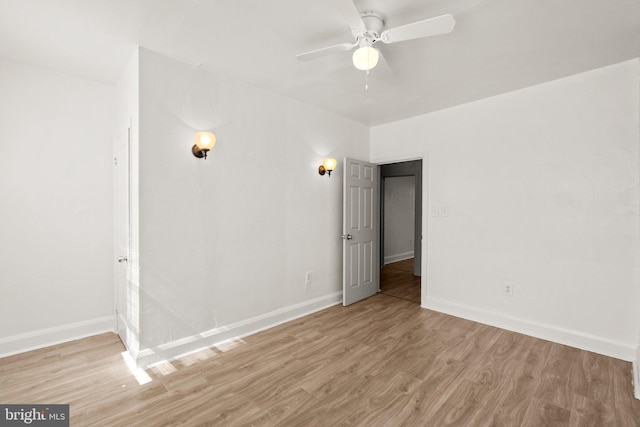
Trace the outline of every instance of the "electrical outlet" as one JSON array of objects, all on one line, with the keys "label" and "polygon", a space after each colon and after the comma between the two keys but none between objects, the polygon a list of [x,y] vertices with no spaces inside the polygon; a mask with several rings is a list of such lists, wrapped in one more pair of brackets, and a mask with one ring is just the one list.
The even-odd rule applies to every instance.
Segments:
[{"label": "electrical outlet", "polygon": [[507,296],[511,297],[513,296],[514,288],[514,283],[509,281],[505,281],[504,283],[503,290],[504,295]]},{"label": "electrical outlet", "polygon": [[311,271],[307,271],[305,274],[305,284],[308,285],[312,283],[312,273]]}]

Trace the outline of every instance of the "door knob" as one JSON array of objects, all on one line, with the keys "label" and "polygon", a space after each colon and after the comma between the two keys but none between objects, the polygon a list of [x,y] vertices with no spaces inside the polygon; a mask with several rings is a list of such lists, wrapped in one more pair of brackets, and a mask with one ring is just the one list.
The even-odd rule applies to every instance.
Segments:
[{"label": "door knob", "polygon": [[117,260],[119,263],[128,262],[128,257],[126,256],[119,256]]},{"label": "door knob", "polygon": [[343,238],[341,239],[347,240],[351,240],[353,237],[349,234],[344,235],[340,236]]}]

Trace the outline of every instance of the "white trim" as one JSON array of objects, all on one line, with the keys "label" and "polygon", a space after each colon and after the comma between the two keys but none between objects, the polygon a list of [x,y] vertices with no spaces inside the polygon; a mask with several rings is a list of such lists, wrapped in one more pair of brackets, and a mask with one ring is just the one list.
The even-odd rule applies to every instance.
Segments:
[{"label": "white trim", "polygon": [[389,164],[393,163],[408,162],[418,160],[422,160],[425,158],[425,154],[423,152],[422,154],[418,154],[403,156],[392,156],[386,157],[370,160],[370,162],[379,165]]},{"label": "white trim", "polygon": [[629,344],[571,330],[560,328],[555,326],[531,321],[512,316],[480,309],[432,297],[426,297],[423,301],[422,308],[429,309],[485,324],[535,337],[608,356],[627,361],[633,361],[635,357],[635,348]]},{"label": "white trim", "polygon": [[136,365],[143,369],[163,361],[170,361],[184,356],[216,345],[232,339],[242,338],[313,313],[341,303],[342,299],[342,292],[338,292],[280,309],[231,324],[219,327],[191,336],[179,339],[153,348],[140,350]]},{"label": "white trim", "polygon": [[640,360],[635,360],[633,363],[633,374],[634,394],[635,398],[640,400],[640,368],[639,363],[640,365]]},{"label": "white trim", "polygon": [[407,252],[399,254],[386,256],[384,258],[384,263],[385,265],[391,263],[413,258],[414,256],[414,251],[409,251],[411,252]]},{"label": "white trim", "polygon": [[432,223],[429,219],[430,205],[430,199],[431,189],[429,188],[430,180],[430,174],[429,153],[428,151],[423,154],[422,171],[422,246],[421,255],[422,261],[421,274],[423,279],[421,281],[421,304],[425,304],[427,297],[427,283],[429,279],[428,263],[429,251],[428,252],[429,245],[430,231],[429,227]]},{"label": "white trim", "polygon": [[114,332],[115,319],[113,315],[54,327],[6,337],[0,339],[0,358],[38,349],[107,332]]},{"label": "white trim", "polygon": [[121,341],[133,360],[135,360],[139,352],[139,330],[134,327],[125,317],[121,312],[117,316],[118,325],[114,332],[119,335]]},{"label": "white trim", "polygon": [[634,392],[635,398],[640,400],[640,343],[636,349],[636,356],[633,362],[633,378]]}]

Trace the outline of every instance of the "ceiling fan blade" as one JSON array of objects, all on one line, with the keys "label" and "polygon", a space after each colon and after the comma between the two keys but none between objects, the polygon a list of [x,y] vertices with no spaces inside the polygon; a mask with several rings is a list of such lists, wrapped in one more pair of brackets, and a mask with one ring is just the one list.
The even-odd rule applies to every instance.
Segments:
[{"label": "ceiling fan blade", "polygon": [[454,17],[450,14],[440,16],[420,21],[383,31],[379,39],[385,43],[391,43],[432,36],[449,33],[454,29],[456,23]]},{"label": "ceiling fan blade", "polygon": [[382,51],[378,48],[379,54],[379,58],[378,63],[372,71],[373,75],[377,77],[386,78],[393,76],[393,71],[388,62],[385,58]]},{"label": "ceiling fan blade", "polygon": [[365,25],[357,8],[352,0],[323,0],[332,4],[334,9],[339,13],[350,27],[354,37],[361,34],[366,30]]},{"label": "ceiling fan blade", "polygon": [[348,51],[354,48],[358,43],[343,43],[341,44],[335,45],[327,47],[314,50],[296,55],[296,58],[300,60],[305,61],[311,60],[330,54],[343,51]]}]

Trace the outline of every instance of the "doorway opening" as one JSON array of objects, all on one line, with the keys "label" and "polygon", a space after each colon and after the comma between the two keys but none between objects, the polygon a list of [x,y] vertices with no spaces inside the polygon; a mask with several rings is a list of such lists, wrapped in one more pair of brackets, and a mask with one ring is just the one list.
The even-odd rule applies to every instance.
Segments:
[{"label": "doorway opening", "polygon": [[420,304],[421,299],[422,197],[422,160],[388,164],[379,167],[380,175],[380,292],[386,295],[403,299]]}]

